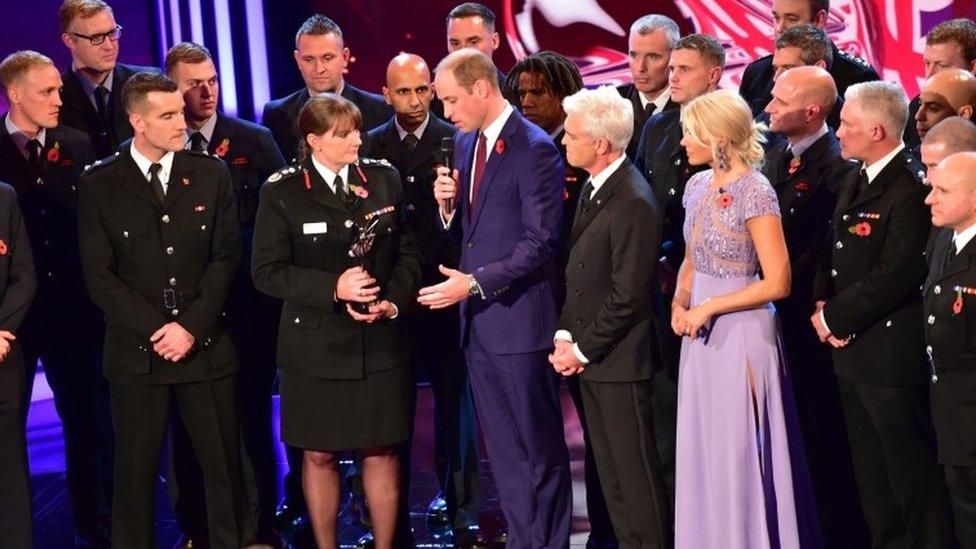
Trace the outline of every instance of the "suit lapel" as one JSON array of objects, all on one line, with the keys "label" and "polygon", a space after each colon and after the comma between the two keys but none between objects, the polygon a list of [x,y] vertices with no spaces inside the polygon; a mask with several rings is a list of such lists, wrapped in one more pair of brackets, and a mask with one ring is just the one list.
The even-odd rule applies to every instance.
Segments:
[{"label": "suit lapel", "polygon": [[[518,112],[513,110],[493,146],[491,151],[487,151],[488,157],[483,175],[478,187],[474,203],[475,212],[472,222],[472,229],[477,226],[483,208],[479,206],[483,204],[496,173],[505,160],[505,154],[512,154],[508,149],[514,145],[511,141],[517,127],[520,123],[520,116]],[[499,146],[499,142],[504,143]],[[500,148],[503,152],[498,152]]]},{"label": "suit lapel", "polygon": [[945,257],[948,252],[949,244],[952,239],[953,231],[950,229],[942,229],[937,234],[932,250],[932,256],[930,261],[928,275],[924,284],[923,291],[923,295],[927,295],[930,289],[937,281],[942,279],[944,273],[942,268],[945,263]]},{"label": "suit lapel", "polygon": [[434,131],[433,124],[433,114],[431,118],[412,154],[405,164],[407,167],[406,172],[410,173],[426,163],[439,147],[438,133]]},{"label": "suit lapel", "polygon": [[571,249],[572,247],[586,228],[611,199],[616,187],[622,179],[626,169],[627,164],[626,161],[615,170],[599,189],[591,198],[588,207],[577,215],[577,218],[574,223],[567,249]]},{"label": "suit lapel", "polygon": [[170,209],[194,183],[193,171],[186,164],[186,154],[190,153],[177,152],[175,153],[172,167],[165,195],[163,208],[165,212]]},{"label": "suit lapel", "polygon": [[310,197],[312,201],[342,213],[348,216],[349,211],[345,206],[340,198],[330,189],[328,185],[311,163],[311,159],[303,162],[302,169],[307,173],[311,184],[311,189],[309,189]]},{"label": "suit lapel", "polygon": [[226,119],[219,111],[217,114],[217,118],[211,138],[208,143],[207,148],[207,153],[213,155],[221,142],[225,139],[229,139],[231,136],[231,129]]},{"label": "suit lapel", "polygon": [[864,191],[857,195],[851,203],[848,209],[854,208],[883,194],[883,192],[888,180],[899,170],[903,168],[905,164],[905,158],[903,154],[899,153],[888,163],[868,186]]},{"label": "suit lapel", "polygon": [[[89,125],[95,125],[97,128],[98,116],[97,111],[93,103],[89,99],[83,86],[79,80],[79,76],[75,72],[69,68],[62,76],[62,84],[63,86],[62,97],[75,97],[77,100],[65,100],[62,108],[67,108],[75,110],[80,110],[80,114],[83,119],[87,120]],[[113,86],[118,82],[113,82]]]},{"label": "suit lapel", "polygon": [[953,230],[947,230],[948,236],[948,241],[941,246],[943,253],[943,262],[938,265],[945,265],[945,267],[935,280],[937,282],[948,278],[969,269],[974,255],[973,251],[976,246],[971,239],[963,249],[958,252],[955,257],[949,259],[946,265],[944,257],[948,254],[949,242],[952,238]]}]

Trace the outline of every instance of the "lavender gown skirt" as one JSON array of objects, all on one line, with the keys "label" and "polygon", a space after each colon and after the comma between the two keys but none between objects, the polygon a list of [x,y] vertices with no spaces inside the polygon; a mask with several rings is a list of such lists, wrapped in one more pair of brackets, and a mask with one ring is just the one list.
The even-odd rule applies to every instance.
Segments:
[{"label": "lavender gown skirt", "polygon": [[[801,440],[795,406],[784,361],[775,309],[771,306],[713,317],[707,335],[693,341],[687,337],[682,342],[678,396],[676,475],[676,548],[681,549],[742,549],[822,547],[817,517]],[[696,305],[710,297],[737,291],[757,278],[718,278],[695,271],[691,302]]]}]

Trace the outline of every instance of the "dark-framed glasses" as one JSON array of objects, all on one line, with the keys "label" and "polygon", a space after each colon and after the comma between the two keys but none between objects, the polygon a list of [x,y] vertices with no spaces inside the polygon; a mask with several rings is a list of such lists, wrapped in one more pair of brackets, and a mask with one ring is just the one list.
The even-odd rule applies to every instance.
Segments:
[{"label": "dark-framed glasses", "polygon": [[68,33],[75,37],[89,40],[92,45],[97,46],[102,44],[107,39],[108,39],[114,42],[119,40],[121,36],[123,27],[117,24],[114,29],[103,33],[88,35],[72,32]]}]

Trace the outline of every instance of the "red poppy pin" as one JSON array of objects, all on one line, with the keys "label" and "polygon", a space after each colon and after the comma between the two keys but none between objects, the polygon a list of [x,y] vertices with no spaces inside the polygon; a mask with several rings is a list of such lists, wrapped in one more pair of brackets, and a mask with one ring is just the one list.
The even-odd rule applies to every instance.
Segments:
[{"label": "red poppy pin", "polygon": [[3,239],[0,239],[0,256],[4,256],[7,255],[8,251],[8,247],[6,243]]},{"label": "red poppy pin", "polygon": [[792,175],[801,167],[801,161],[800,157],[794,157],[790,162],[788,168],[788,173]]},{"label": "red poppy pin", "polygon": [[721,208],[725,209],[733,203],[733,199],[731,195],[727,193],[721,192],[716,199],[716,204]]},{"label": "red poppy pin", "polygon": [[867,222],[860,222],[848,228],[849,232],[858,236],[865,237],[869,236],[872,230],[871,225]]},{"label": "red poppy pin", "polygon": [[963,299],[961,295],[958,295],[954,301],[952,309],[953,309],[953,315],[957,315],[961,313],[963,308]]},{"label": "red poppy pin", "polygon": [[504,140],[500,139],[498,139],[495,144],[495,152],[500,155],[504,153],[505,149],[505,144]]},{"label": "red poppy pin", "polygon": [[50,163],[55,163],[59,160],[60,156],[60,146],[59,142],[55,142],[53,146],[49,149],[46,156],[46,160]]},{"label": "red poppy pin", "polygon": [[182,185],[186,187],[190,185],[190,181],[189,178],[185,177],[183,178],[182,179]]},{"label": "red poppy pin", "polygon": [[568,189],[564,187],[563,190],[563,198],[562,196],[563,201],[567,201],[569,199],[570,195]]},{"label": "red poppy pin", "polygon": [[222,158],[226,155],[229,150],[230,141],[229,138],[224,138],[217,147],[214,152],[218,157]]},{"label": "red poppy pin", "polygon": [[809,185],[808,183],[804,181],[800,181],[795,184],[795,188],[796,190],[801,192],[809,190]]},{"label": "red poppy pin", "polygon": [[351,184],[349,186],[350,188],[356,196],[362,199],[365,199],[369,197],[369,192],[364,186]]},{"label": "red poppy pin", "polygon": [[206,210],[206,207],[203,205],[196,205],[198,206],[194,206],[193,211],[198,213]]},{"label": "red poppy pin", "polygon": [[231,165],[238,166],[246,165],[249,163],[249,159],[245,157],[237,157],[232,160]]}]

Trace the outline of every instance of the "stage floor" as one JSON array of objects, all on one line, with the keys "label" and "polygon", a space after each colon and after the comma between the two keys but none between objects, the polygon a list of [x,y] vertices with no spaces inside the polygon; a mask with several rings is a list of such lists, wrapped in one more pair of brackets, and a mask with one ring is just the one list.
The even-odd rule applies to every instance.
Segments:
[{"label": "stage floor", "polygon": [[[39,372],[36,378],[31,408],[28,420],[28,435],[33,501],[35,547],[47,549],[75,547],[64,474],[63,440],[60,421],[55,410],[51,393],[43,373]],[[426,506],[438,491],[433,458],[433,399],[429,387],[419,387],[415,437],[413,442],[412,485],[410,495],[412,524],[417,547],[426,548],[453,547],[444,532],[429,528],[425,519]],[[571,543],[573,547],[585,547],[589,527],[585,507],[585,490],[583,480],[583,445],[582,432],[569,394],[564,388],[562,395],[566,438],[570,451],[574,506]],[[490,539],[503,520],[488,463],[482,447],[481,460],[483,501],[480,524]],[[160,549],[168,549],[179,540],[180,535],[165,488],[165,479],[161,473],[157,494],[157,536]],[[355,547],[356,542],[365,531],[351,513],[344,510],[340,533],[341,547]],[[277,447],[279,483],[286,469],[283,446]],[[290,547],[314,547],[307,539],[289,539]],[[278,402],[275,396],[274,409],[276,430],[278,426]]]}]

